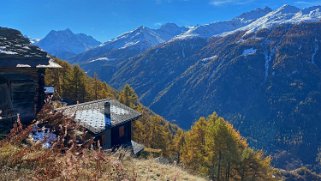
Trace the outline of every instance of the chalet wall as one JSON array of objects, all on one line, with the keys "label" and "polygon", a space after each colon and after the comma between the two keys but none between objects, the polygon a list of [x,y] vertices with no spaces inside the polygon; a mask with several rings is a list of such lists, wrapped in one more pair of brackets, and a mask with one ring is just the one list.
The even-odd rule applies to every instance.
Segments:
[{"label": "chalet wall", "polygon": [[[111,139],[112,146],[117,146],[121,144],[125,144],[130,142],[131,140],[131,121],[129,121],[123,124],[119,125],[118,125],[112,128],[111,131],[111,135],[112,141]],[[123,137],[120,137],[120,131],[119,131],[122,126],[124,127],[124,133]]]},{"label": "chalet wall", "polygon": [[43,75],[43,70],[36,69],[30,68],[10,68],[6,69],[0,69],[0,73],[1,85],[0,94],[3,94],[0,100],[1,109],[3,113],[3,117],[11,118],[11,116],[14,120],[17,113],[21,114],[22,121],[27,122],[31,121],[35,116],[40,109],[43,103],[44,97],[43,89],[44,85]]},{"label": "chalet wall", "polygon": [[112,136],[111,133],[111,129],[106,129],[102,135],[102,145],[103,149],[108,149],[112,148],[111,137]]},{"label": "chalet wall", "polygon": [[1,79],[0,80],[0,111],[1,109],[0,117],[4,112],[3,113],[4,108],[12,108],[11,99],[9,89],[9,87],[6,81],[7,80]]}]

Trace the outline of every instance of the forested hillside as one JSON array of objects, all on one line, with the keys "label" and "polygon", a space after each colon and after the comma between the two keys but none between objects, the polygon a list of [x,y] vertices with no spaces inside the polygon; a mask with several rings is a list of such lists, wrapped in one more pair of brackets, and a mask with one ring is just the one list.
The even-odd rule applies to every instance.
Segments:
[{"label": "forested hillside", "polygon": [[194,125],[190,131],[185,132],[175,125],[169,123],[161,117],[150,111],[138,102],[138,97],[134,90],[127,84],[119,93],[105,83],[99,81],[97,77],[93,78],[88,77],[78,66],[73,66],[60,60],[56,60],[65,68],[61,69],[48,70],[46,73],[46,80],[47,84],[54,85],[57,89],[56,99],[63,97],[73,102],[79,101],[81,102],[104,98],[116,98],[121,102],[139,111],[143,114],[142,118],[134,122],[133,129],[133,139],[148,148],[161,150],[160,154],[171,162],[174,161],[178,164],[186,168],[195,174],[200,174],[204,176],[208,176],[212,179],[233,179],[238,179],[245,180],[251,178],[270,180],[274,179],[273,173],[275,172],[270,165],[271,157],[265,157],[263,151],[256,151],[250,148],[245,139],[228,122],[214,114],[211,115],[206,118],[200,118]]},{"label": "forested hillside", "polygon": [[[241,28],[228,32],[221,32],[213,33],[210,25],[197,26],[186,34],[181,35],[139,54],[132,55],[116,68],[102,67],[97,61],[90,64],[98,69],[97,74],[102,75],[101,79],[106,81],[115,88],[120,89],[126,84],[130,84],[136,91],[142,103],[168,120],[187,130],[199,117],[209,115],[214,111],[231,122],[236,129],[249,140],[250,145],[258,149],[263,149],[274,157],[273,163],[278,167],[286,169],[294,169],[304,165],[319,165],[316,161],[320,147],[320,122],[321,116],[319,108],[321,104],[321,68],[321,39],[320,35],[321,27],[321,7],[317,6],[303,9],[287,5],[271,11],[268,7],[261,13],[247,13],[243,16],[250,18],[249,24],[245,23]],[[245,19],[239,17],[234,19],[238,22]],[[86,67],[82,65],[87,70],[93,70],[93,67]],[[211,24],[222,28],[226,26],[215,24]],[[203,35],[210,31],[209,36]]]},{"label": "forested hillside", "polygon": [[84,102],[93,100],[97,99],[108,98],[116,98],[118,94],[117,91],[105,83],[98,80],[97,75],[93,78],[87,76],[85,72],[78,66],[72,66],[66,62],[58,59],[55,59],[56,62],[60,64],[63,68],[59,69],[50,69],[46,70],[46,74],[45,79],[47,85],[54,86],[56,91],[54,97],[60,99],[69,103]]},{"label": "forested hillside", "polygon": [[[244,31],[221,37],[214,37],[207,42],[198,38],[194,38],[169,42],[167,44],[151,50],[129,61],[120,72],[116,73],[112,82],[119,87],[126,82],[133,86],[141,97],[141,101],[154,111],[184,128],[188,129],[198,117],[210,114],[214,111],[231,122],[241,133],[249,139],[251,145],[257,148],[262,148],[275,156],[274,162],[278,167],[293,169],[303,164],[316,164],[317,153],[320,148],[320,121],[321,115],[319,109],[321,101],[320,96],[321,69],[320,64],[320,23],[305,23],[296,25],[283,25],[267,30],[261,30],[257,32],[248,34]],[[188,49],[193,46],[193,50]]]},{"label": "forested hillside", "polygon": [[47,85],[53,85],[56,90],[54,97],[57,100],[67,101],[69,103],[80,103],[104,98],[117,99],[122,103],[141,112],[143,115],[140,119],[134,122],[134,129],[138,130],[134,132],[134,139],[148,147],[163,149],[163,154],[168,155],[168,148],[171,142],[173,136],[179,128],[175,125],[169,123],[159,116],[153,113],[138,102],[138,97],[134,90],[128,85],[124,86],[123,90],[119,92],[112,88],[104,82],[100,81],[96,75],[94,78],[87,76],[85,72],[77,66],[73,66],[61,60],[57,59],[55,60],[64,68],[60,69],[47,69],[45,80]]},{"label": "forested hillside", "polygon": [[[321,39],[320,35],[321,27],[321,6],[316,6],[302,9],[289,5],[284,5],[274,10],[267,8],[254,10],[236,17],[229,21],[219,22],[191,27],[184,33],[157,43],[135,52],[125,50],[120,46],[111,52],[99,47],[99,56],[86,53],[86,57],[79,56],[87,60],[87,64],[79,64],[91,75],[98,74],[100,78],[119,90],[127,84],[131,85],[139,96],[139,100],[150,109],[184,129],[188,130],[199,117],[208,115],[214,112],[230,121],[235,128],[248,139],[250,145],[258,149],[263,149],[273,156],[273,164],[284,169],[295,169],[303,165],[312,165],[318,167],[317,161],[321,146],[320,122],[321,116],[319,109],[321,101],[321,58]],[[121,45],[127,42],[136,45],[134,41],[126,41],[132,37],[146,38],[147,29],[142,27],[105,44],[123,40]],[[114,55],[120,56],[114,60]]]}]

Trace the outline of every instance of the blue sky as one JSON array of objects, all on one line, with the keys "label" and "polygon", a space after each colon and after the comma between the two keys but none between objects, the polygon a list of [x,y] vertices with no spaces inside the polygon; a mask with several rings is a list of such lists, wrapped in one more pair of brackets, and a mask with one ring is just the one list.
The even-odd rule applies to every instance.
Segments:
[{"label": "blue sky", "polygon": [[59,30],[68,28],[77,33],[85,33],[91,35],[101,41],[106,41],[123,33],[142,25],[155,28],[164,23],[169,22],[173,22],[179,25],[189,26],[230,19],[242,13],[256,8],[268,6],[274,9],[279,7],[284,4],[290,4],[302,8],[315,5],[321,5],[321,0],[0,0],[0,26],[9,27],[18,29],[27,35],[33,38],[42,38],[51,30]]}]

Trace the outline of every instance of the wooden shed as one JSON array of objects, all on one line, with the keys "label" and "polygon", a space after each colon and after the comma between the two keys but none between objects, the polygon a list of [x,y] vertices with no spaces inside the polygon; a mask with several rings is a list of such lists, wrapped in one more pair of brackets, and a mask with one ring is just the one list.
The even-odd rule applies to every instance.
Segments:
[{"label": "wooden shed", "polygon": [[136,143],[131,140],[132,128],[132,122],[139,118],[141,114],[134,110],[122,104],[115,100],[104,99],[65,107],[56,110],[65,114],[63,115],[76,119],[74,120],[94,134],[96,138],[100,139],[103,149],[108,149],[124,145],[131,145],[134,152],[138,152],[142,149],[141,145]]},{"label": "wooden shed", "polygon": [[62,68],[52,60],[46,53],[36,46],[31,45],[30,41],[22,35],[19,31],[12,29],[0,27],[0,129],[6,127],[11,124],[10,120],[15,120],[17,115],[20,114],[21,120],[26,123],[34,119],[37,113],[41,108],[44,103],[44,74],[46,68]]}]

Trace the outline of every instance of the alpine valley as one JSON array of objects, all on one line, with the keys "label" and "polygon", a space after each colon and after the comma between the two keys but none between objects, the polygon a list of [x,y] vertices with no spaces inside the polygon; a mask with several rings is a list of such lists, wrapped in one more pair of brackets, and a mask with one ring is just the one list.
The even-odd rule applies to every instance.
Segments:
[{"label": "alpine valley", "polygon": [[[138,94],[141,102],[155,112],[185,129],[189,129],[198,117],[208,115],[214,112],[228,120],[247,138],[250,145],[258,149],[262,149],[272,155],[274,166],[286,169],[294,169],[304,165],[317,170],[316,164],[321,155],[317,155],[321,149],[321,18],[321,6],[300,9],[289,5],[285,5],[277,9],[273,10],[269,8],[257,9],[243,14],[228,21],[218,22],[191,27],[180,27],[173,23],[165,24],[158,29],[153,29],[143,26],[99,45],[96,41],[88,39],[90,43],[81,43],[83,48],[76,47],[76,39],[68,42],[78,51],[70,51],[78,55],[64,56],[64,49],[52,53],[61,58],[66,58],[71,63],[80,65],[90,75],[97,74],[99,78],[120,89],[126,84],[130,84]],[[47,41],[59,41],[60,38],[50,38],[52,32],[36,45],[49,52],[53,52],[45,45]]]}]

